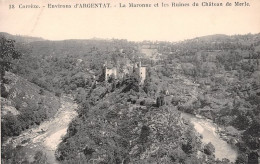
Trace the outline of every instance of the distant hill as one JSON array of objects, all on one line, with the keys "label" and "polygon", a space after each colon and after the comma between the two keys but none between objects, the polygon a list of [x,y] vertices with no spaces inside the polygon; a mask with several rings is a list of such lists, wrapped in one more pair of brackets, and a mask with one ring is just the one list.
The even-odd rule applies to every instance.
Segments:
[{"label": "distant hill", "polygon": [[0,32],[0,36],[5,36],[6,38],[15,40],[17,42],[23,42],[28,43],[38,41],[44,41],[45,39],[39,37],[35,37],[20,35],[12,35],[4,32]]},{"label": "distant hill", "polygon": [[254,42],[255,40],[259,40],[260,36],[260,34],[249,34],[251,33],[244,35],[230,35],[218,34],[205,36],[199,37],[193,38],[195,39],[190,39],[183,42],[190,42],[194,41],[207,42],[215,43],[224,42],[237,43],[246,44],[246,41],[249,44]]},{"label": "distant hill", "polygon": [[199,37],[194,38],[195,40],[198,39],[202,41],[222,41],[220,40],[230,39],[230,36],[222,34],[214,34],[216,35],[211,35]]}]

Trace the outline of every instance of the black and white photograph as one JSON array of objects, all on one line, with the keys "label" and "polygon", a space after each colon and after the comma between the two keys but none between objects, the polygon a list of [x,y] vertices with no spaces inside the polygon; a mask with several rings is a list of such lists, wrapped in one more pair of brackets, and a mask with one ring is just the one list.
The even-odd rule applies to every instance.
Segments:
[{"label": "black and white photograph", "polygon": [[260,164],[260,11],[260,0],[240,1],[236,0],[79,0],[0,0],[0,29],[1,139],[1,164],[8,164]]}]

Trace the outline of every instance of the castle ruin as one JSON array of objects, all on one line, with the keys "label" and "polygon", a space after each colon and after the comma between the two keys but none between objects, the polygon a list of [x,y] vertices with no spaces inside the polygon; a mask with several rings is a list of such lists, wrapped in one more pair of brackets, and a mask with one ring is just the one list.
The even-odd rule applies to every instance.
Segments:
[{"label": "castle ruin", "polygon": [[141,60],[139,63],[135,63],[134,67],[133,68],[133,73],[137,75],[140,79],[140,84],[143,85],[144,83],[144,81],[146,77],[146,67],[141,65]]},{"label": "castle ruin", "polygon": [[104,71],[105,77],[105,81],[107,81],[110,76],[114,75],[115,79],[117,79],[117,68],[115,67],[108,67],[107,65],[107,61],[104,65]]},{"label": "castle ruin", "polygon": [[[140,78],[140,85],[143,85],[144,83],[144,81],[146,77],[146,67],[141,65],[141,62],[137,62],[139,63],[135,63],[132,67],[132,72],[130,72],[123,70],[123,74],[125,75],[126,74],[132,73],[136,75]],[[107,61],[104,65],[104,69],[105,79],[106,82],[108,80],[110,76],[114,75],[115,79],[118,79],[120,77],[119,72],[117,67],[110,67],[112,66],[108,67],[107,65]]]}]

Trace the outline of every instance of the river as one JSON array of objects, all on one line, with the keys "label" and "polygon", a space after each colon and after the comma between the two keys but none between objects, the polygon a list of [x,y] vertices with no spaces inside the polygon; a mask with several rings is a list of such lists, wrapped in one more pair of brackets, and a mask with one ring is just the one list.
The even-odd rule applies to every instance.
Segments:
[{"label": "river", "polygon": [[49,163],[54,164],[58,163],[55,158],[55,151],[57,148],[58,144],[62,141],[62,137],[66,134],[68,126],[72,119],[77,116],[77,111],[76,113],[77,105],[77,104],[73,102],[72,98],[67,97],[63,96],[62,98],[61,96],[61,107],[53,118],[40,124],[39,126],[23,132],[22,134],[16,137],[13,137],[8,140],[8,143],[12,143],[12,145],[16,147],[16,146],[20,145],[22,146],[21,151],[26,152],[26,155],[29,160],[29,161],[33,161],[34,154],[38,151],[42,151],[45,155],[46,153],[47,160]]},{"label": "river", "polygon": [[[55,159],[54,153],[63,136],[65,135],[69,124],[74,117],[76,117],[77,113],[75,109],[77,108],[77,104],[70,99],[66,98],[61,98],[61,102],[62,106],[54,117],[54,118],[44,122],[39,126],[30,130],[23,132],[20,136],[11,138],[9,142],[13,143],[14,146],[20,145],[24,146],[22,148],[31,162],[35,153],[35,152],[39,150],[45,153],[47,157],[49,163],[59,163]],[[182,113],[183,118],[190,121],[194,126],[195,130],[203,136],[202,142],[206,144],[210,142],[214,145],[215,149],[215,157],[219,159],[227,158],[232,162],[236,161],[237,155],[237,151],[233,148],[225,141],[221,139],[219,135],[215,132],[217,127],[214,123],[202,118],[198,118],[192,115],[186,113]]]},{"label": "river", "polygon": [[214,145],[215,149],[215,157],[221,160],[221,159],[225,158],[230,160],[230,162],[235,162],[235,161],[237,157],[237,151],[229,144],[226,141],[222,140],[220,136],[216,133],[217,125],[212,122],[208,121],[208,120],[203,118],[199,118],[193,115],[185,113],[182,113],[182,117],[187,120],[188,120],[193,124],[195,129],[198,133],[202,135],[202,142],[206,144],[210,142]]}]

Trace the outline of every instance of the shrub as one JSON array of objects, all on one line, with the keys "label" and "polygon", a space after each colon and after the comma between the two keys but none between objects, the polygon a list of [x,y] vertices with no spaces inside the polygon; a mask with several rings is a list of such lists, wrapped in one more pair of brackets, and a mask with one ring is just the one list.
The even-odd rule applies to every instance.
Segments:
[{"label": "shrub", "polygon": [[204,153],[208,155],[213,155],[215,152],[215,148],[212,144],[211,142],[207,144],[204,146]]}]

